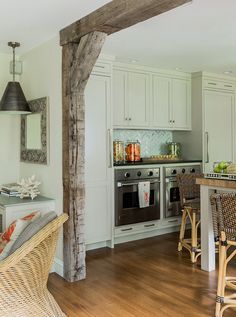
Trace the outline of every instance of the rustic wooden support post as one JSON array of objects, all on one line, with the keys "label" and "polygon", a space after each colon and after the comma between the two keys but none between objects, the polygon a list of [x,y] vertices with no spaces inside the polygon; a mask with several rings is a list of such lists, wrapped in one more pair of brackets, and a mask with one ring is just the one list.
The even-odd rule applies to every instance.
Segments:
[{"label": "rustic wooden support post", "polygon": [[85,187],[84,174],[85,132],[85,111],[84,92],[86,84],[106,38],[106,34],[101,32],[93,32],[82,37],[78,43],[69,43],[63,46],[63,62],[62,66],[63,72],[63,177],[64,199],[63,203],[64,209],[69,215],[69,219],[64,226],[64,277],[71,282],[84,279],[86,275],[85,258],[84,223]]},{"label": "rustic wooden support post", "polygon": [[85,189],[84,178],[84,158],[85,148],[84,141],[85,115],[84,92],[85,87],[93,67],[98,57],[106,37],[108,35],[116,32],[187,3],[191,2],[191,0],[113,0],[80,20],[73,23],[60,31],[60,43],[63,47],[62,62],[63,104],[63,198],[64,212],[69,213],[69,220],[64,226],[64,276],[67,280],[72,282],[85,278],[86,274],[85,259],[84,222]]}]

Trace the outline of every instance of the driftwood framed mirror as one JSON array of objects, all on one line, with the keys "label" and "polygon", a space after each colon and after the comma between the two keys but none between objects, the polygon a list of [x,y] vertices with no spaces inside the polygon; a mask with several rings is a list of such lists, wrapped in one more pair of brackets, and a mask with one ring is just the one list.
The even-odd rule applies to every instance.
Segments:
[{"label": "driftwood framed mirror", "polygon": [[49,156],[49,137],[49,129],[48,125],[49,121],[48,106],[49,102],[48,97],[44,97],[29,101],[29,106],[32,113],[28,115],[23,115],[21,118],[21,151],[20,155],[21,159],[21,162],[26,162],[38,164],[48,164]]}]

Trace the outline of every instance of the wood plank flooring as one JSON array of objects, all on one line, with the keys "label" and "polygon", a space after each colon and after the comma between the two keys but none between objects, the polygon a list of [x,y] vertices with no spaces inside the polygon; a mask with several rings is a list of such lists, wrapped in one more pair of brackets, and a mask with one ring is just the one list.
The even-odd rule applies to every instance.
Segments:
[{"label": "wood plank flooring", "polygon": [[[70,284],[66,282],[56,274],[51,274],[49,281],[49,288],[64,312],[70,317],[207,317],[214,316],[215,296],[217,281],[217,272],[206,273],[200,270],[200,260],[196,265],[191,264],[187,251],[177,253],[177,244],[178,238],[177,234],[169,234],[163,236],[117,245],[114,250],[106,248],[87,252],[87,280]],[[223,317],[236,317],[236,310],[227,310]],[[236,276],[236,266],[233,262],[230,267],[230,274]]]}]

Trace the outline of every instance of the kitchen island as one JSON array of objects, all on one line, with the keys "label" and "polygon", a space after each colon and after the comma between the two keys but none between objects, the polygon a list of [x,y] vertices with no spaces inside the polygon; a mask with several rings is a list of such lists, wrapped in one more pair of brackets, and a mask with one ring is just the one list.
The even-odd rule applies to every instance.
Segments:
[{"label": "kitchen island", "polygon": [[236,192],[236,181],[230,180],[217,179],[203,178],[197,178],[196,183],[200,185],[201,195],[201,248],[202,252],[201,257],[201,269],[207,271],[211,271],[215,270],[215,248],[213,228],[211,208],[210,199],[209,200],[210,195],[217,191],[223,191]]}]

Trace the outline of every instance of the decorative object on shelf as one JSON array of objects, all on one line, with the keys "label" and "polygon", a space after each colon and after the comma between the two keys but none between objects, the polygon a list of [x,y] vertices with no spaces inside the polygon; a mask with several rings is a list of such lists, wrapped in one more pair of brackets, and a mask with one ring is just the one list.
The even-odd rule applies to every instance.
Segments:
[{"label": "decorative object on shelf", "polygon": [[35,175],[32,175],[31,177],[23,179],[18,183],[19,187],[18,192],[19,190],[20,196],[18,196],[22,199],[28,197],[29,197],[33,200],[39,194],[40,194],[39,188],[38,188],[41,183],[38,181],[36,179]]},{"label": "decorative object on shelf", "polygon": [[7,86],[4,93],[0,103],[0,112],[4,112],[6,114],[26,114],[31,112],[31,111],[25,97],[22,89],[19,82],[15,81],[15,73],[16,75],[15,68],[16,64],[15,57],[15,48],[20,46],[20,43],[16,42],[8,42],[8,46],[12,47],[13,51],[12,71],[13,75],[13,81],[8,82]]},{"label": "decorative object on shelf", "polygon": [[21,117],[21,161],[24,162],[34,163],[41,164],[48,164],[48,159],[49,155],[48,146],[49,145],[48,138],[48,132],[49,128],[48,125],[49,121],[48,114],[48,103],[49,105],[48,97],[43,97],[33,100],[29,101],[29,106],[32,114],[25,116],[27,115]]}]

